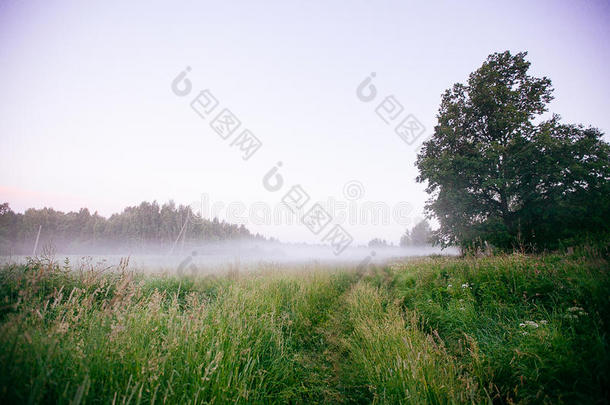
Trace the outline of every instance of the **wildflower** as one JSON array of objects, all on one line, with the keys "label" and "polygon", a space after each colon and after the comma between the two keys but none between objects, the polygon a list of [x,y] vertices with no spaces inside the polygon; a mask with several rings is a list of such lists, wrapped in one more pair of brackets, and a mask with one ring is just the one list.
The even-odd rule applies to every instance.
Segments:
[{"label": "wildflower", "polygon": [[540,320],[539,323],[543,325],[549,324],[548,323],[548,321],[546,320]]},{"label": "wildflower", "polygon": [[585,309],[577,306],[575,306],[573,307],[568,308],[568,312],[575,314],[576,318],[579,314],[581,316],[585,316],[589,314],[583,310]]},{"label": "wildflower", "polygon": [[469,284],[467,283],[465,283],[461,285],[461,288],[464,289],[469,288]]},{"label": "wildflower", "polygon": [[520,327],[524,327],[528,326],[530,327],[537,328],[539,327],[538,323],[537,323],[533,321],[525,321],[524,323],[520,323],[519,325]]},{"label": "wildflower", "polygon": [[452,284],[448,284],[447,288],[450,289],[448,288],[452,288]]}]

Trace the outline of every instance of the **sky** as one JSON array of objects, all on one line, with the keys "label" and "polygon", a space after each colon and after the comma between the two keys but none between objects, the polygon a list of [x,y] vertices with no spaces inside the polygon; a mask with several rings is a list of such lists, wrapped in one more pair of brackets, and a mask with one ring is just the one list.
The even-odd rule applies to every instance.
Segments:
[{"label": "sky", "polygon": [[[403,231],[422,218],[426,198],[425,185],[416,182],[416,148],[432,133],[442,92],[477,69],[491,52],[527,51],[533,75],[550,77],[555,90],[549,113],[559,113],[564,122],[595,126],[607,134],[610,129],[610,81],[607,70],[610,60],[610,4],[602,1],[573,2],[567,1],[428,2],[384,1],[266,1],[263,6],[246,1],[224,2],[105,1],[101,2],[0,0],[0,198],[20,213],[30,207],[52,207],[66,212],[84,207],[106,216],[142,201],[174,202],[196,207],[207,217],[217,216],[284,241],[318,242],[321,238],[289,214],[281,202],[296,185],[310,197],[304,211],[320,200],[334,223],[339,223],[359,244],[378,237],[397,243]],[[412,116],[424,129],[410,145],[393,131],[397,121],[385,123],[376,110],[390,95],[404,107],[397,120]],[[212,127],[213,118],[226,108],[242,123],[225,141]],[[200,116],[190,105],[204,89],[219,103],[209,116]],[[262,144],[247,160],[235,139],[247,128]],[[367,102],[357,96],[357,87],[371,74],[377,97]],[[188,67],[189,94],[182,96],[173,91],[172,81]],[[273,192],[262,180],[280,161],[276,174],[282,177],[282,189]]]}]

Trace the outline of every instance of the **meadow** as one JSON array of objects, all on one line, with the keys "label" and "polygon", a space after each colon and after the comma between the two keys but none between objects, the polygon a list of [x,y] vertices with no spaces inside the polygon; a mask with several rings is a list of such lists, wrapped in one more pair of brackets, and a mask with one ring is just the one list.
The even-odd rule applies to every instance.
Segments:
[{"label": "meadow", "polygon": [[166,274],[144,275],[131,271],[125,263],[112,273],[89,266],[76,267],[46,259],[32,259],[26,264],[5,266],[0,272],[0,403],[140,404],[145,403],[396,403],[422,404],[501,403],[606,403],[610,395],[610,359],[608,336],[610,321],[610,280],[606,258],[580,253],[569,255],[504,255],[482,258],[426,257],[361,268],[346,266],[264,266],[253,272],[232,271],[225,274],[178,277]]}]

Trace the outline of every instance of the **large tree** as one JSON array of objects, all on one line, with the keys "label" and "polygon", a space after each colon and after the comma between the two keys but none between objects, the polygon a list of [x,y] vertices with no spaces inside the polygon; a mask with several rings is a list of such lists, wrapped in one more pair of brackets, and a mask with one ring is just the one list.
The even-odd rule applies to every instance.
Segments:
[{"label": "large tree", "polygon": [[514,55],[507,51],[490,55],[480,68],[471,74],[466,84],[457,83],[443,94],[434,134],[424,145],[417,159],[419,171],[418,182],[427,182],[427,192],[432,195],[426,206],[428,214],[437,218],[441,226],[435,236],[442,245],[456,244],[466,246],[487,242],[504,249],[525,246],[533,249],[554,248],[562,240],[589,237],[608,237],[610,221],[610,186],[609,144],[602,140],[602,133],[594,128],[562,124],[556,115],[545,121],[540,119],[552,97],[551,81],[547,77],[538,78],[528,74],[529,66],[525,52]]}]

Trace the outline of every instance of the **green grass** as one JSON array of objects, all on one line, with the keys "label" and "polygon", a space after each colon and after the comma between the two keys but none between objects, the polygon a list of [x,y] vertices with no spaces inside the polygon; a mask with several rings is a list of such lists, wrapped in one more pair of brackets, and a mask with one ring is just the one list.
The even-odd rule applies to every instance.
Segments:
[{"label": "green grass", "polygon": [[388,284],[405,308],[413,308],[417,310],[429,334],[436,330],[455,356],[464,364],[468,364],[472,374],[492,398],[501,402],[517,400],[529,403],[549,402],[582,403],[606,402],[609,393],[610,359],[608,340],[610,320],[610,281],[607,262],[603,261],[571,259],[555,256],[535,258],[515,255],[493,258],[469,260],[437,260],[422,266],[416,263],[398,267],[385,273],[383,281],[378,274],[371,278],[376,283]]},{"label": "green grass", "polygon": [[266,269],[257,272],[201,277],[145,276],[129,272],[125,267],[114,273],[70,269],[69,265],[34,260],[26,265],[4,267],[0,272],[0,403],[303,403],[606,403],[609,397],[610,359],[608,340],[610,279],[607,262],[598,258],[511,255],[479,259],[431,258],[360,270],[350,268]]}]

